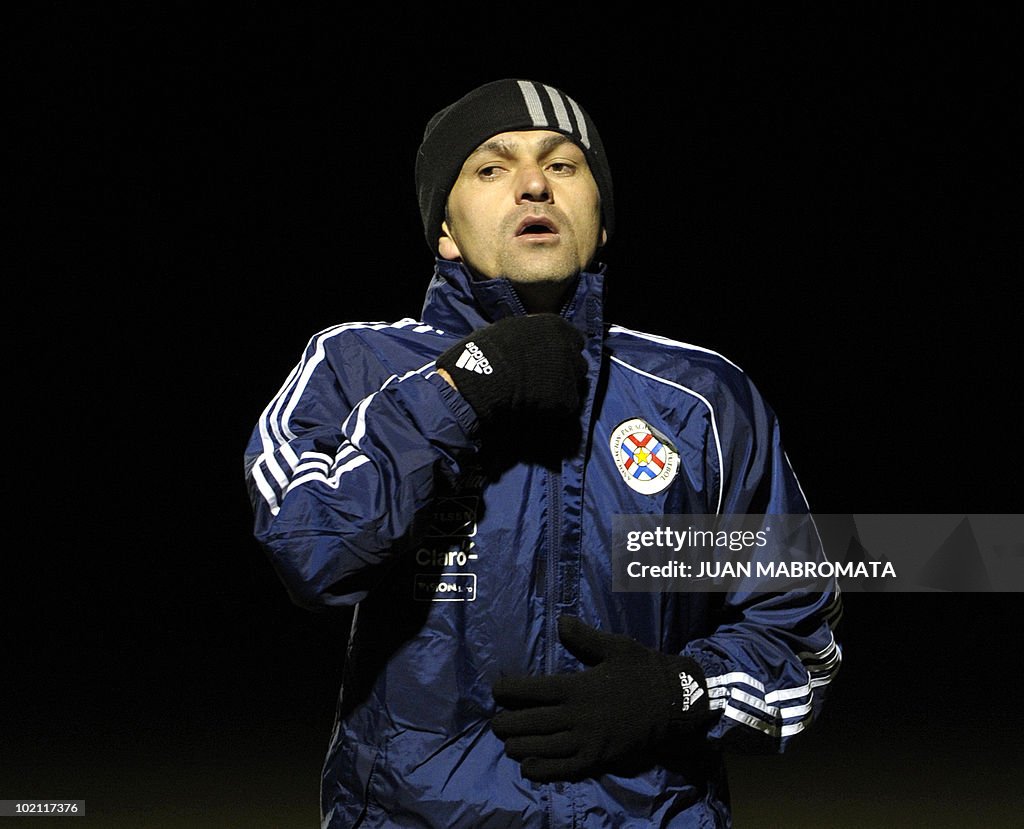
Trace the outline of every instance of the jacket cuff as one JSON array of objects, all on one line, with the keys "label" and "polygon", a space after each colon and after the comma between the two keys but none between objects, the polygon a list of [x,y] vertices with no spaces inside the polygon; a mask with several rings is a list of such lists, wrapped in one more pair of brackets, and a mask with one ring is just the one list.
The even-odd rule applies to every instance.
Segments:
[{"label": "jacket cuff", "polygon": [[443,378],[440,374],[435,371],[430,374],[427,379],[439,392],[446,405],[469,436],[475,436],[479,428],[479,420],[475,412],[463,395]]}]

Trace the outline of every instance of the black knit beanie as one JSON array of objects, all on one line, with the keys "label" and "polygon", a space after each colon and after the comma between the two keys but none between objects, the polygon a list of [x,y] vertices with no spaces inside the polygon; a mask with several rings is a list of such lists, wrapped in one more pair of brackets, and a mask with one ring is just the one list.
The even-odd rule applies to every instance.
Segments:
[{"label": "black knit beanie", "polygon": [[599,190],[605,230],[610,239],[614,222],[612,179],[604,148],[596,127],[586,112],[568,95],[548,85],[526,80],[505,79],[484,84],[434,115],[428,123],[417,156],[415,168],[416,189],[427,242],[436,255],[448,195],[456,180],[467,157],[488,138],[505,131],[550,130],[568,135],[583,151]]}]

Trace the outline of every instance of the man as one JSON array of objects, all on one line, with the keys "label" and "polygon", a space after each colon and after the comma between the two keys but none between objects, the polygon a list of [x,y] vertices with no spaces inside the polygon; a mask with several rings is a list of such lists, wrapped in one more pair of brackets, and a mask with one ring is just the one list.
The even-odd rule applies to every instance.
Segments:
[{"label": "man", "polygon": [[807,513],[807,506],[782,449],[774,416],[742,372],[716,353],[608,324],[603,319],[604,270],[594,259],[615,226],[611,177],[601,138],[587,113],[559,89],[525,80],[500,80],[475,89],[430,119],[416,161],[416,183],[426,236],[438,259],[420,320],[342,324],[319,333],[260,420],[247,451],[246,471],[256,515],[255,531],[294,600],[305,607],[355,605],[342,694],[321,784],[323,826],[496,827],[729,826],[729,803],[721,755],[727,749],[781,750],[815,718],[841,657],[829,626],[839,617],[838,591],[778,593],[618,592],[612,589],[611,525],[615,515]]}]

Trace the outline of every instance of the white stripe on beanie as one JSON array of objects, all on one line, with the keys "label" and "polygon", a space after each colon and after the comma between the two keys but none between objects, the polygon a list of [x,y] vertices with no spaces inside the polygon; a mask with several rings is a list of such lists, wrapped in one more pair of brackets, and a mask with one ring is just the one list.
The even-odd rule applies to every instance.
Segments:
[{"label": "white stripe on beanie", "polygon": [[544,115],[541,101],[533,84],[527,81],[519,81],[518,83],[534,127],[547,127],[547,121]]},{"label": "white stripe on beanie", "polygon": [[[548,85],[540,84],[547,96],[556,118],[558,129],[578,136],[585,149],[590,149],[589,137],[582,111],[578,105],[571,97]],[[519,80],[518,84],[534,127],[550,127],[549,121],[544,113],[543,105],[536,85],[532,82]],[[573,119],[570,118],[567,106],[572,109]],[[575,119],[576,129],[572,126]]]}]

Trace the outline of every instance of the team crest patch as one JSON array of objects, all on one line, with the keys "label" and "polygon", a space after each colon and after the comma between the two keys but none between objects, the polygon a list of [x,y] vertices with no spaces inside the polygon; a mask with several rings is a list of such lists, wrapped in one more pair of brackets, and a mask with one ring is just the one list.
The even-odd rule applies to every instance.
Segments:
[{"label": "team crest patch", "polygon": [[610,441],[610,448],[613,459],[626,484],[639,493],[652,495],[662,491],[671,484],[679,470],[679,457],[675,448],[665,440],[658,437],[655,431],[643,419],[635,418],[623,422],[613,430]]}]

